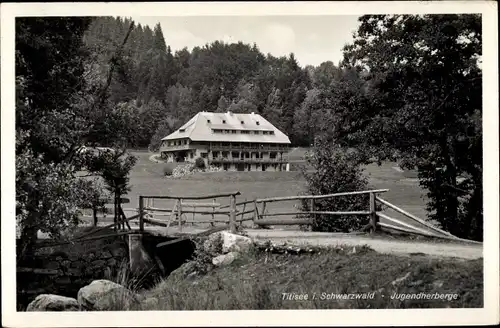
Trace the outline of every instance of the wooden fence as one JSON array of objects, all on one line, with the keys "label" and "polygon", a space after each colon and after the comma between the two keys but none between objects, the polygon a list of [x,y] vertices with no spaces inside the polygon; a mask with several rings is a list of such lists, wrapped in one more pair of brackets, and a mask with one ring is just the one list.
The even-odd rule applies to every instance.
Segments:
[{"label": "wooden fence", "polygon": [[[143,232],[145,223],[167,227],[178,225],[181,232],[183,223],[209,223],[213,226],[218,222],[229,223],[229,228],[234,234],[236,231],[236,196],[240,195],[240,192],[236,192],[224,193],[200,196],[139,196],[139,230]],[[154,207],[154,199],[168,199],[175,200],[175,205],[171,208],[162,208]],[[168,213],[168,221],[146,217],[151,212]],[[223,210],[219,201],[217,200],[221,198],[229,198],[229,205],[227,210]],[[195,214],[206,215],[210,215],[212,219],[206,220],[195,219]],[[216,215],[227,215],[228,219],[222,220],[216,219]],[[182,219],[188,214],[192,214],[192,220]],[[192,202],[200,200],[212,200],[212,202]]]},{"label": "wooden fence", "polygon": [[[177,225],[180,232],[184,223],[209,223],[213,227],[218,223],[228,224],[230,230],[235,233],[237,224],[246,221],[252,221],[256,227],[292,225],[312,225],[319,215],[340,216],[350,215],[367,217],[367,224],[363,227],[363,231],[389,230],[451,240],[478,243],[473,241],[462,239],[432,225],[428,222],[417,217],[378,196],[389,189],[378,189],[362,191],[346,192],[323,195],[308,195],[266,198],[236,202],[236,198],[241,193],[235,192],[201,196],[139,196],[139,221],[140,231],[144,232],[144,223],[166,227]],[[357,195],[369,195],[366,210],[348,211],[327,211],[317,210],[317,200],[355,196]],[[307,209],[284,212],[269,212],[268,203],[299,201],[308,203]],[[170,208],[154,207],[154,199],[168,199],[175,200],[175,205]],[[407,220],[403,221],[392,217],[376,208],[381,206],[389,208],[404,216]],[[152,213],[159,213],[164,216],[168,216],[168,220],[161,220],[150,217]],[[229,204],[222,205],[219,199],[229,198]],[[195,217],[196,214],[211,216],[205,220]],[[228,217],[225,219],[215,218],[222,215]],[[287,215],[289,218],[279,218]],[[187,217],[192,214],[191,220]]]},{"label": "wooden fence", "polygon": [[[308,225],[312,224],[317,215],[366,215],[370,220],[366,228],[377,229],[378,218],[375,203],[376,195],[388,191],[388,189],[348,192],[323,195],[310,195],[268,198],[262,199],[247,200],[236,203],[236,196],[241,194],[237,192],[200,196],[139,196],[140,230],[144,231],[144,223],[166,227],[178,225],[181,232],[183,223],[210,223],[212,227],[217,223],[228,223],[231,231],[236,231],[236,225],[245,221],[251,221],[256,225],[261,227],[271,225]],[[316,200],[347,196],[364,195],[369,193],[369,203],[366,210],[360,211],[316,211]],[[269,203],[289,201],[296,200],[310,200],[310,210],[269,213],[266,208]],[[154,207],[154,199],[170,199],[175,200],[175,205],[170,208]],[[161,216],[168,216],[168,220],[160,220],[150,217],[151,212]],[[308,216],[305,218],[282,218],[268,219],[272,216]],[[195,219],[195,214],[212,216],[209,220]],[[222,205],[217,199],[229,197],[229,205]],[[191,202],[195,200],[206,200],[211,199],[211,203]],[[216,219],[216,215],[228,216],[228,219]],[[191,221],[184,217],[192,213]]]}]

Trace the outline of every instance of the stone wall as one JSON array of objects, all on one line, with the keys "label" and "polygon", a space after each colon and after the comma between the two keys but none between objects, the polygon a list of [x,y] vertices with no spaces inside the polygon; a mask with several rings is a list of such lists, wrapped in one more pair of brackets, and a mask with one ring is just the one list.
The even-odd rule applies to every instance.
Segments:
[{"label": "stone wall", "polygon": [[74,297],[80,288],[97,279],[104,279],[115,280],[124,274],[128,268],[128,248],[126,242],[119,238],[115,240],[97,243],[89,245],[81,244],[44,248],[40,249],[29,263],[23,263],[18,266],[37,270],[33,272],[17,272],[17,279],[18,303],[21,307],[26,305],[41,293],[57,294]]}]

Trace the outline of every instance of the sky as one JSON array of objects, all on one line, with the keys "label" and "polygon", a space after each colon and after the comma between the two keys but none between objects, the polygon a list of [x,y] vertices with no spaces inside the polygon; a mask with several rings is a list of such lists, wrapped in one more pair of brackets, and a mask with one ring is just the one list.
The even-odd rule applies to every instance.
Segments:
[{"label": "sky", "polygon": [[301,66],[312,65],[316,66],[325,61],[331,61],[336,64],[342,59],[342,47],[353,40],[352,35],[358,26],[358,16],[333,15],[327,16],[300,16],[195,16],[149,17],[143,16],[131,17],[137,23],[148,25],[152,28],[158,23],[160,23],[166,42],[174,52],[186,47],[190,50],[195,46],[202,46],[217,40],[221,40],[230,43],[241,41],[252,44],[255,42],[263,54],[270,53],[275,56],[289,55],[292,51]]}]

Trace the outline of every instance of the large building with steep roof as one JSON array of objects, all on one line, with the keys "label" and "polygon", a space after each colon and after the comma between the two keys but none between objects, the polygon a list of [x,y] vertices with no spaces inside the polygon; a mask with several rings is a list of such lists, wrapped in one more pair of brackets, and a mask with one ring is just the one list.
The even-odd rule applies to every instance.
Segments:
[{"label": "large building with steep roof", "polygon": [[217,166],[230,171],[278,171],[285,170],[287,162],[287,155],[290,145],[290,140],[287,136],[260,115],[255,113],[248,114],[200,112],[177,130],[162,139],[162,143],[160,148],[161,156],[169,162],[193,162],[200,157],[204,159],[206,165]]}]

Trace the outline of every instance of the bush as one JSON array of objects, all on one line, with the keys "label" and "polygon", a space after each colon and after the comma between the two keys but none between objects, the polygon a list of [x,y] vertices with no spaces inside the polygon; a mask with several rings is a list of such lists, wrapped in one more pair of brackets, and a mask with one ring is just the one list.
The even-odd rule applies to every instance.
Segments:
[{"label": "bush", "polygon": [[175,169],[177,165],[174,163],[168,163],[164,166],[163,171],[164,175],[167,176],[171,176],[173,174],[174,170]]},{"label": "bush", "polygon": [[[313,148],[311,153],[307,155],[307,162],[315,171],[310,173],[303,170],[303,174],[307,183],[307,193],[314,195],[328,194],[344,192],[367,190],[368,186],[367,178],[363,175],[359,158],[356,153],[349,152],[335,144],[318,139]],[[312,231],[337,232],[349,232],[359,230],[368,223],[368,219],[366,215],[354,216],[355,215],[344,216],[316,215],[313,222]],[[354,211],[367,210],[369,207],[369,194],[364,195],[348,196],[317,200],[315,202],[315,209],[318,211]],[[304,200],[302,203],[302,209],[306,211],[310,210],[310,200]]]},{"label": "bush", "polygon": [[196,157],[195,163],[195,167],[199,169],[204,169],[205,167],[205,162],[203,158],[199,157],[197,159]]},{"label": "bush", "polygon": [[213,268],[212,259],[218,255],[222,254],[223,241],[221,235],[217,233],[205,238],[196,238],[192,240],[195,244],[195,249],[193,259],[195,270],[201,274],[205,274]]}]

